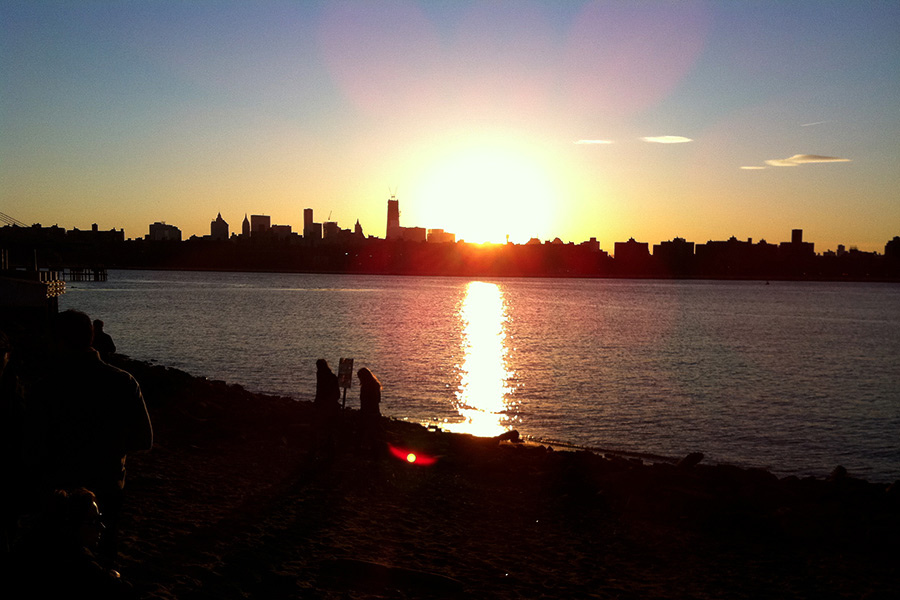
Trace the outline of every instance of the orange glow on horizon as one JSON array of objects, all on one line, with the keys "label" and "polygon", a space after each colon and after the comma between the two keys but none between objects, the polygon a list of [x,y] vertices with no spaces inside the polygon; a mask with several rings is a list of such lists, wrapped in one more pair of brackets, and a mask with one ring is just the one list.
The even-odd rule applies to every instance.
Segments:
[{"label": "orange glow on horizon", "polygon": [[503,244],[507,242],[523,243],[534,237],[545,237],[553,231],[556,215],[553,209],[559,192],[555,188],[548,164],[538,156],[510,143],[474,143],[470,146],[457,148],[422,165],[421,175],[410,192],[410,201],[416,204],[415,217],[427,228],[441,228],[456,235],[456,239],[478,244],[484,243]]}]

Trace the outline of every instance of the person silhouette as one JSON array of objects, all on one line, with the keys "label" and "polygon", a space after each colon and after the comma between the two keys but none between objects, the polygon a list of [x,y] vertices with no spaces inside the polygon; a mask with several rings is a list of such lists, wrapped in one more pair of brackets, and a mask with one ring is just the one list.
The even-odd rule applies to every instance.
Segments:
[{"label": "person silhouette", "polygon": [[382,386],[380,382],[370,369],[363,367],[356,372],[360,383],[359,441],[362,445],[367,447],[373,456],[377,456],[381,449],[381,416],[380,409]]},{"label": "person silhouette", "polygon": [[325,359],[318,359],[316,362],[317,373],[316,378],[317,383],[314,403],[317,407],[326,412],[332,412],[338,408],[340,397],[340,392],[337,375],[332,370]]},{"label": "person silhouette", "polygon": [[[13,348],[6,334],[0,329],[0,409],[2,429],[0,433],[2,449],[3,478],[6,485],[13,489],[19,488],[23,480],[24,467],[23,454],[24,404],[18,389],[18,384],[11,369],[7,370]],[[4,556],[9,551],[10,543],[14,539],[18,521],[19,495],[3,494],[0,503],[3,521],[3,548]]]},{"label": "person silhouette", "polygon": [[330,454],[334,453],[336,444],[335,433],[340,412],[340,391],[337,377],[330,367],[325,359],[317,359],[316,364],[316,393],[314,401],[315,437],[315,451],[324,450]]},{"label": "person silhouette", "polygon": [[364,367],[359,370],[357,374],[360,381],[360,413],[370,418],[376,418],[381,416],[380,409],[381,395],[382,385],[372,371]]},{"label": "person silhouette", "polygon": [[44,508],[33,525],[12,550],[12,588],[27,591],[22,597],[67,597],[76,589],[82,596],[93,599],[113,599],[136,598],[133,588],[114,570],[102,567],[93,552],[99,544],[104,527],[95,495],[84,487],[71,490],[55,490],[45,499]]},{"label": "person silhouette", "polygon": [[49,489],[88,488],[96,494],[98,504],[104,516],[105,529],[99,549],[101,555],[111,562],[115,561],[118,520],[124,498],[125,466],[127,453],[151,448],[153,440],[152,427],[139,384],[130,374],[102,361],[97,351],[91,347],[94,332],[90,318],[80,311],[68,310],[57,315],[53,324],[56,358],[39,394],[46,415],[45,484]]},{"label": "person silhouette", "polygon": [[99,352],[100,356],[104,361],[108,360],[109,356],[116,352],[116,346],[110,335],[103,330],[104,324],[102,320],[97,319],[92,322],[94,330],[92,347]]},{"label": "person silhouette", "polygon": [[0,331],[0,438],[2,446],[2,480],[7,493],[2,494],[0,504],[3,520],[4,551],[8,552],[20,532],[24,516],[32,513],[40,498],[40,482],[39,469],[43,445],[42,427],[43,423],[40,403],[27,401],[27,392],[29,377],[40,371],[34,367],[37,357],[14,346],[4,332]]}]

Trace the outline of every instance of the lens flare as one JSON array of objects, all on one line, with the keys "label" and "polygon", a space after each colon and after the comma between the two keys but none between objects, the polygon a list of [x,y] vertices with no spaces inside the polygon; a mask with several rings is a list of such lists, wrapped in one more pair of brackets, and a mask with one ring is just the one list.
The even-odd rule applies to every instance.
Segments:
[{"label": "lens flare", "polygon": [[396,458],[408,464],[412,464],[418,466],[430,466],[437,462],[438,457],[424,453],[419,450],[414,450],[406,448],[401,448],[388,444],[388,448],[391,454]]}]

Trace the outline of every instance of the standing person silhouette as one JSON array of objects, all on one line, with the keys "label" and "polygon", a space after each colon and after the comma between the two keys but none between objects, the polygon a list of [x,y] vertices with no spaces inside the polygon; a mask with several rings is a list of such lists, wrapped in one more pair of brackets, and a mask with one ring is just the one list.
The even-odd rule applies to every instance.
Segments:
[{"label": "standing person silhouette", "polygon": [[2,495],[0,502],[0,514],[2,514],[3,556],[4,560],[18,529],[18,519],[23,503],[21,499],[25,494],[14,492],[23,488],[26,472],[24,454],[25,405],[17,378],[11,369],[7,371],[12,351],[12,347],[6,334],[0,329],[0,428],[0,442],[2,449],[2,475],[4,483],[9,492]]},{"label": "standing person silhouette", "polygon": [[97,319],[92,322],[94,330],[92,347],[97,350],[104,361],[108,360],[109,356],[116,352],[116,346],[110,335],[103,331],[104,321]]},{"label": "standing person silhouette", "polygon": [[125,467],[126,455],[134,451],[150,449],[153,441],[152,427],[138,382],[128,373],[105,363],[91,345],[94,333],[90,318],[82,312],[70,310],[57,314],[53,327],[56,348],[56,360],[39,394],[46,413],[45,483],[52,489],[85,487],[95,493],[106,526],[99,548],[100,554],[111,563],[115,561],[118,522],[124,497]]},{"label": "standing person silhouette", "polygon": [[323,411],[330,412],[337,408],[340,398],[340,392],[337,375],[332,370],[325,359],[318,359],[316,362],[317,373],[316,374],[316,393],[314,402],[317,409],[321,406]]},{"label": "standing person silhouette", "polygon": [[314,401],[315,434],[315,451],[324,450],[331,456],[335,450],[335,432],[340,411],[340,390],[337,376],[333,372],[325,359],[317,359],[316,364],[316,393]]},{"label": "standing person silhouette", "polygon": [[375,375],[368,368],[363,367],[357,373],[360,383],[360,418],[359,437],[362,444],[368,447],[373,457],[377,456],[381,449],[381,416],[380,409],[382,385]]}]

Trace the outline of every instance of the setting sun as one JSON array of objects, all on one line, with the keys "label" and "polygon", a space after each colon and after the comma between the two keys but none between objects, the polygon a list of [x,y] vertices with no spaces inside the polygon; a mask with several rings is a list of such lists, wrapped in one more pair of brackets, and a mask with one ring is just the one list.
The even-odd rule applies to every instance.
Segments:
[{"label": "setting sun", "polygon": [[504,243],[508,240],[515,243],[523,243],[534,237],[546,237],[552,230],[554,188],[545,166],[538,159],[514,148],[498,145],[486,145],[464,149],[460,149],[434,162],[430,168],[426,168],[414,192],[422,223],[428,227],[439,227],[456,234],[456,238],[475,243]]}]

